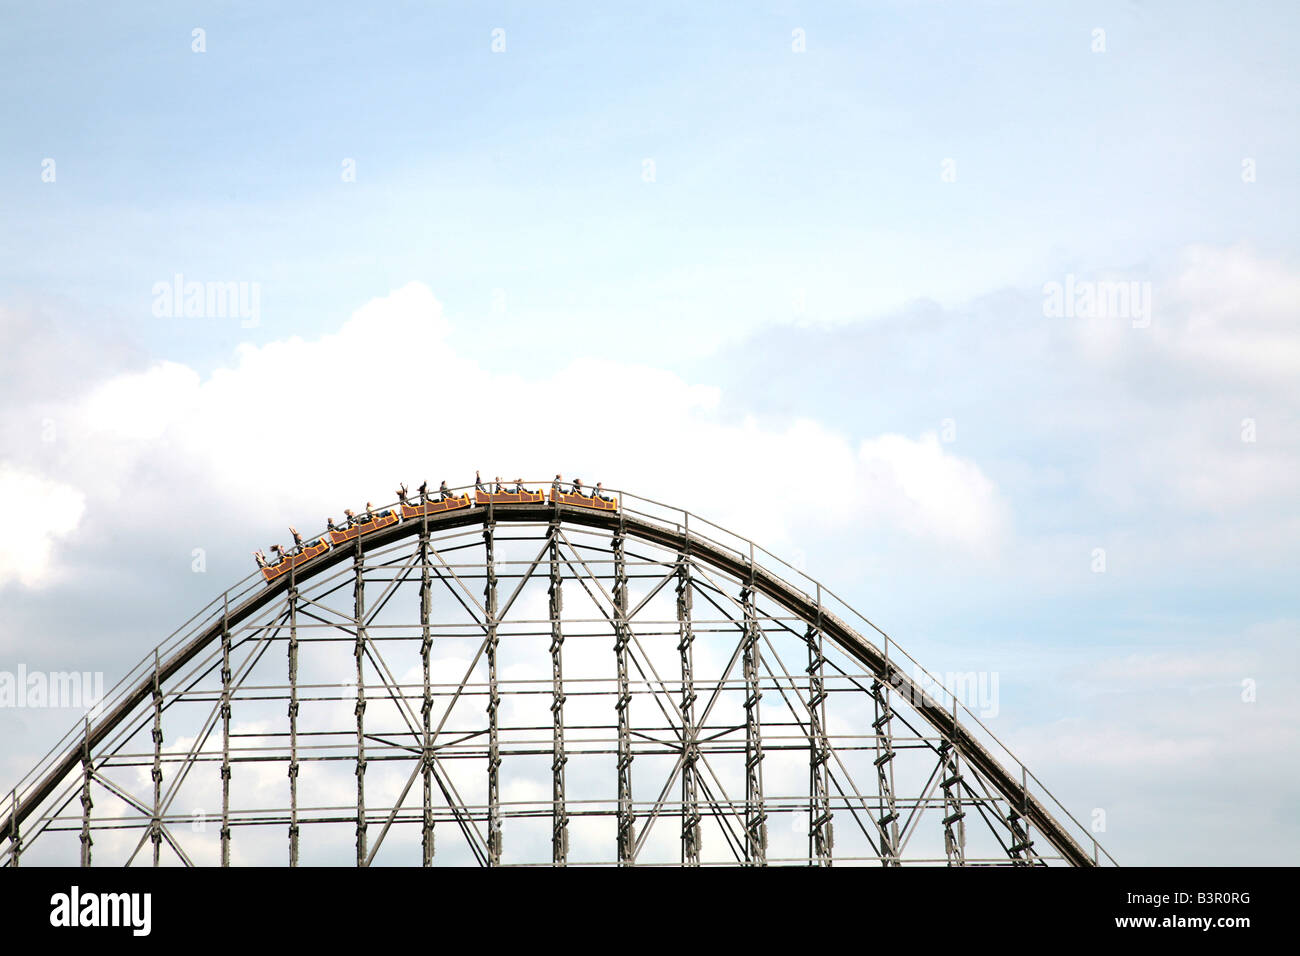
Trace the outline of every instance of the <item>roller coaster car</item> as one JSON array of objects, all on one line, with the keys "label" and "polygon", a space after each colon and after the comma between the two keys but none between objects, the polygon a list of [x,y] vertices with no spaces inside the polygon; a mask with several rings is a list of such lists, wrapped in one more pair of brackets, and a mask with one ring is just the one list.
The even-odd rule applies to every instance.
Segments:
[{"label": "roller coaster car", "polygon": [[399,519],[396,511],[390,510],[376,516],[370,521],[358,520],[344,530],[337,530],[329,532],[332,542],[336,546],[376,530],[396,524]]},{"label": "roller coaster car", "polygon": [[587,497],[581,494],[558,492],[552,489],[550,496],[551,502],[595,510],[618,511],[618,503],[616,498]]},{"label": "roller coaster car", "polygon": [[526,490],[522,492],[486,492],[476,489],[475,496],[477,505],[500,504],[538,504],[543,502],[545,498],[543,491],[532,491]]},{"label": "roller coaster car", "polygon": [[450,497],[444,500],[431,500],[422,505],[400,505],[403,519],[408,520],[426,515],[431,515],[470,507],[471,503],[468,493],[454,497]]},{"label": "roller coaster car", "polygon": [[271,582],[286,573],[292,568],[303,564],[315,557],[329,550],[329,545],[323,537],[309,544],[304,546],[299,553],[286,557],[278,563],[261,569],[266,582]]}]

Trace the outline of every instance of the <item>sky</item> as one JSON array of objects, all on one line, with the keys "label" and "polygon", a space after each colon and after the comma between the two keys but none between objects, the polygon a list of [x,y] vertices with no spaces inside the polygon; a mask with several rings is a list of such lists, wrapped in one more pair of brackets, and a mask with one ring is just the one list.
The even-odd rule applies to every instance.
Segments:
[{"label": "sky", "polygon": [[[195,610],[251,569],[249,552],[406,483],[494,474],[577,474],[703,514],[807,568],[937,673],[980,669],[1001,675],[995,731],[1080,819],[1105,809],[1102,843],[1122,864],[1289,864],[1300,847],[1298,750],[1300,503],[1300,181],[1295,5],[1287,3],[916,3],[846,4],[388,4],[3,5],[0,45],[0,495],[9,513],[0,549],[0,670],[103,670],[110,686]],[[0,709],[0,791],[5,791],[81,716],[75,711]],[[243,311],[214,307],[208,292],[242,293]]]}]

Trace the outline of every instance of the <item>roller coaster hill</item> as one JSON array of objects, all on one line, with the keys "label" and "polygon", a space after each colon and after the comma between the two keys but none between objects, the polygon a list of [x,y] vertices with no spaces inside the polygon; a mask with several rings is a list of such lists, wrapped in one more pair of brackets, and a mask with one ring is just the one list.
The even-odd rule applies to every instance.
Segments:
[{"label": "roller coaster hill", "polygon": [[823,585],[752,542],[688,511],[620,490],[586,492],[557,480],[471,486],[408,496],[302,539],[220,594],[158,644],[0,800],[0,864],[163,865],[796,865],[1084,867],[1116,863],[1094,837],[980,719],[882,630]]}]

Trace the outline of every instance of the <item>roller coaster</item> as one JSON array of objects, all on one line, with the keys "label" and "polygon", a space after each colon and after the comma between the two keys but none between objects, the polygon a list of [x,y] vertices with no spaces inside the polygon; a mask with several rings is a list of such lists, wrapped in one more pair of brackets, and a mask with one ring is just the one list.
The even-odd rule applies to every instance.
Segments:
[{"label": "roller coaster", "polygon": [[1116,861],[970,709],[881,630],[819,583],[748,540],[688,512],[623,491],[607,496],[520,487],[467,488],[395,503],[322,533],[223,592],[147,655],[6,794],[0,812],[0,863],[105,865],[782,865],[1095,866]]}]

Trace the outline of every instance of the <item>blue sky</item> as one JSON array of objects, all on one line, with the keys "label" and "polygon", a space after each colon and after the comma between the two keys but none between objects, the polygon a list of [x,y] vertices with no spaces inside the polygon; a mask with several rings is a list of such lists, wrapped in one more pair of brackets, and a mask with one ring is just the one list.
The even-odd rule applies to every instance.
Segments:
[{"label": "blue sky", "polygon": [[[1284,3],[910,3],[627,6],[414,4],[5,6],[0,62],[0,482],[32,514],[0,562],[0,660],[53,668],[91,659],[112,678],[247,567],[247,551],[283,527],[443,467],[454,484],[477,468],[590,474],[712,517],[792,553],[936,670],[992,667],[1004,673],[1002,733],[1049,785],[1061,778],[1071,807],[1116,806],[1106,843],[1123,862],[1284,862],[1300,847],[1300,829],[1274,812],[1300,795],[1295,756],[1296,602],[1300,258],[1295,5]],[[480,409],[527,401],[542,411],[573,399],[621,426],[597,440],[584,422],[553,422],[548,441],[505,427],[488,440],[466,425],[425,450],[388,451],[323,477],[312,462],[334,440],[431,399]],[[244,399],[311,380],[359,353],[393,357],[414,342],[428,351],[419,391],[377,371],[361,377],[372,401],[302,410],[296,434],[279,436]],[[1043,287],[1072,277],[1148,284],[1151,319],[1046,317]],[[258,320],[156,317],[152,289],[179,273],[190,281],[258,284]],[[19,775],[77,716],[0,713],[0,784]],[[773,511],[727,485],[783,482],[846,488],[843,506]],[[1180,827],[1224,827],[1219,794],[1239,808],[1234,841],[1190,843]],[[1237,700],[1241,679],[1272,682],[1254,705]],[[99,601],[105,638],[90,645],[84,622]],[[206,576],[188,573],[196,541],[212,555]],[[1095,547],[1107,550],[1107,572],[1089,570]]]},{"label": "blue sky", "polygon": [[[1297,14],[1286,4],[1245,4],[1229,19],[1212,5],[1068,5],[887,3],[823,8],[666,6],[619,12],[425,4],[374,11],[326,4],[308,8],[142,5],[104,17],[92,8],[15,9],[1,43],[10,94],[4,106],[5,280],[19,294],[94,297],[129,334],[209,363],[235,343],[229,330],[167,336],[142,306],[151,283],[174,272],[262,281],[267,299],[262,340],[285,331],[323,331],[338,319],[334,306],[416,278],[434,285],[449,311],[477,325],[503,289],[511,328],[572,318],[610,329],[610,342],[666,364],[790,318],[800,288],[811,319],[853,321],[921,297],[951,305],[1007,283],[1037,285],[1040,274],[1156,265],[1188,242],[1253,241],[1267,254],[1292,238],[1295,67],[1287,40]],[[1266,189],[1241,190],[1240,158],[1257,155]],[[57,190],[29,173],[47,156],[59,162]],[[207,53],[191,53],[190,30],[206,29]],[[507,347],[496,361],[526,361],[532,349]],[[806,31],[808,53],[791,53],[792,30]],[[342,159],[356,160],[356,183],[340,182]],[[1091,53],[1093,28],[1106,29],[1106,53]],[[506,29],[506,52],[490,52],[493,28]],[[943,160],[955,160],[957,182],[940,183]],[[641,181],[645,158],[656,162],[656,183]]]}]

